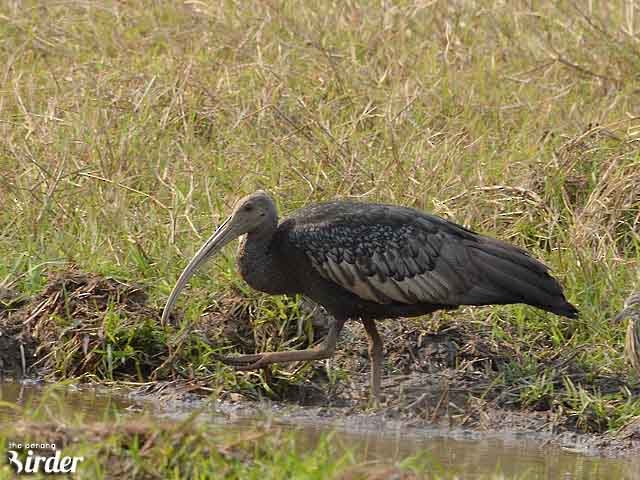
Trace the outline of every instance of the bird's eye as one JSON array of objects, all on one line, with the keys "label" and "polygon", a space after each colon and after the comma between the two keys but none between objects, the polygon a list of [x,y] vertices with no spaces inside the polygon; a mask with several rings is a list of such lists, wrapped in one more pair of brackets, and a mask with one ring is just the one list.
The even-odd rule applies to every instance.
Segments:
[{"label": "bird's eye", "polygon": [[249,212],[253,210],[253,206],[250,204],[246,205],[243,208],[244,211]]}]

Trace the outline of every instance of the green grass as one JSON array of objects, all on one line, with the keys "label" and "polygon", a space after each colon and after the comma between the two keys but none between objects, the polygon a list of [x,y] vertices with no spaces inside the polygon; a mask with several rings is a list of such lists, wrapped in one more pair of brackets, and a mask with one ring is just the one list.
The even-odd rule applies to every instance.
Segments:
[{"label": "green grass", "polygon": [[[459,479],[454,473],[444,473],[443,468],[425,459],[427,452],[393,463],[379,461],[359,462],[353,452],[334,446],[330,434],[326,434],[313,446],[306,446],[294,432],[270,429],[253,428],[233,435],[199,425],[191,419],[174,425],[154,425],[147,421],[139,421],[133,424],[117,423],[111,426],[104,424],[94,424],[83,431],[75,427],[57,426],[57,430],[48,431],[58,439],[57,446],[66,443],[62,455],[83,458],[74,477],[103,479],[119,476],[135,479],[222,479],[229,480],[294,478],[299,480],[388,478],[417,479]],[[0,467],[0,479],[15,478],[11,467],[3,463]],[[14,431],[0,433],[0,445],[6,452],[6,444],[13,439]],[[500,474],[479,476],[486,480],[505,478]],[[523,480],[536,477],[524,473],[516,477]],[[48,432],[45,427],[40,427],[37,432],[43,435]],[[46,478],[49,476],[40,474],[31,478]],[[47,427],[54,429],[55,425],[47,424]],[[34,426],[26,423],[23,427]]]},{"label": "green grass", "polygon": [[[640,61],[636,37],[640,24],[623,2],[592,2],[592,9],[569,2],[426,2],[421,7],[404,1],[383,8],[368,2],[322,2],[314,7],[305,2],[134,2],[3,2],[0,11],[0,97],[0,280],[30,295],[42,290],[47,270],[73,263],[83,270],[135,281],[148,285],[153,305],[160,308],[186,261],[240,196],[263,187],[272,193],[284,213],[311,202],[346,197],[395,203],[429,210],[480,231],[516,243],[549,264],[582,314],[573,322],[521,306],[468,310],[444,317],[464,316],[475,329],[489,329],[493,340],[511,345],[527,363],[499,373],[499,380],[516,389],[520,406],[545,405],[574,416],[578,429],[592,431],[615,429],[640,413],[640,403],[622,356],[625,326],[610,321],[629,292],[640,287],[640,121],[637,107]],[[230,253],[192,280],[188,296],[181,299],[187,323],[195,321],[217,292],[242,287]],[[149,332],[127,331],[116,311],[111,313],[107,329],[119,355],[105,351],[98,378],[110,378],[118,361],[143,354],[132,343],[140,333],[183,345],[180,333],[147,325]],[[276,324],[296,309],[294,302],[256,298],[253,303],[265,308],[259,322]],[[574,354],[574,363],[586,374],[573,384],[562,369],[547,372],[538,367]],[[211,375],[210,349],[203,345],[188,351],[195,370]],[[622,378],[620,387],[604,393],[591,378]],[[224,369],[225,381],[251,387]]]},{"label": "green grass", "polygon": [[[276,430],[248,429],[244,432],[229,433],[200,425],[191,418],[184,422],[160,425],[147,419],[134,422],[117,421],[114,425],[95,423],[88,427],[74,427],[39,423],[38,434],[58,439],[56,445],[65,445],[64,455],[84,457],[76,476],[80,478],[112,478],[116,477],[172,479],[191,478],[195,479],[214,478],[226,479],[291,478],[310,479],[339,478],[340,474],[359,465],[352,454],[337,451],[328,435],[314,447],[302,452],[294,434]],[[0,434],[0,443],[4,448],[16,436],[15,430]],[[25,441],[38,442],[24,429],[33,425],[27,424],[17,428]],[[13,478],[11,467],[3,463],[0,467],[0,478]],[[416,467],[407,461],[405,466],[392,467],[398,472],[405,470],[410,474]],[[46,479],[46,474],[36,477]],[[367,478],[361,475],[352,478]]]}]

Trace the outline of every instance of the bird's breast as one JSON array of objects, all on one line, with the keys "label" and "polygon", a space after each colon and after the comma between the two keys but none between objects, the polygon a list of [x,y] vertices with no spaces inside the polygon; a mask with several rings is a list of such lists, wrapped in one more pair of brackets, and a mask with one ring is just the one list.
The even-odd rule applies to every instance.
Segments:
[{"label": "bird's breast", "polygon": [[271,294],[296,293],[291,291],[293,287],[288,280],[286,272],[282,269],[280,264],[269,249],[253,245],[244,238],[240,242],[238,250],[237,263],[240,274],[247,284],[256,290]]}]

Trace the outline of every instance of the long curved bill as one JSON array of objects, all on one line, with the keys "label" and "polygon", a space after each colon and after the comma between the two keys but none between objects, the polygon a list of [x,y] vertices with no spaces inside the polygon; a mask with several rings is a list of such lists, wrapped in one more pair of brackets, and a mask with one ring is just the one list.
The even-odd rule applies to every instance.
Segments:
[{"label": "long curved bill", "polygon": [[167,323],[171,312],[176,302],[177,298],[186,285],[188,281],[200,265],[218,252],[228,243],[232,240],[237,237],[233,229],[232,217],[229,217],[217,228],[213,234],[198,251],[181,274],[168,299],[163,311],[161,322],[165,326]]}]

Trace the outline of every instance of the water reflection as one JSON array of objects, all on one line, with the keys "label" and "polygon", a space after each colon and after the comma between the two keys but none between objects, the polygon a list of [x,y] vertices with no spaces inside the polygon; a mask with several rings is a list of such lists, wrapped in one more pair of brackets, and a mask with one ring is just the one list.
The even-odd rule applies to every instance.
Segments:
[{"label": "water reflection", "polygon": [[[113,393],[105,389],[88,387],[79,388],[71,385],[45,385],[34,383],[0,382],[0,424],[10,421],[14,421],[20,414],[20,409],[28,411],[31,416],[41,414],[47,418],[64,420],[75,419],[87,421],[99,421],[112,419],[125,412],[140,410],[134,403],[126,399],[124,395],[119,396],[117,391]],[[21,408],[17,410],[1,403],[3,401]]]},{"label": "water reflection", "polygon": [[[468,440],[445,437],[432,431],[417,431],[409,435],[401,431],[390,432],[362,431],[356,433],[338,430],[334,431],[332,440],[340,450],[354,449],[360,461],[378,460],[399,461],[414,456],[426,462],[439,466],[441,470],[449,474],[454,473],[465,479],[478,479],[497,474],[505,478],[550,479],[571,480],[575,479],[630,480],[640,479],[640,459],[617,459],[596,457],[567,451],[558,448],[542,447],[536,442],[529,440],[487,438]],[[327,433],[327,428],[307,425],[299,429],[301,449],[305,444],[310,447],[317,443],[322,435]]]},{"label": "water reflection", "polygon": [[[414,461],[425,465],[434,465],[434,469],[449,476],[452,472],[465,479],[481,479],[497,474],[507,478],[545,479],[549,478],[568,480],[580,479],[631,480],[640,478],[640,458],[613,459],[588,456],[555,448],[542,447],[539,442],[519,438],[515,435],[498,438],[453,438],[437,430],[393,429],[362,425],[357,429],[329,423],[318,424],[306,419],[275,420],[271,422],[274,427],[295,432],[297,446],[302,451],[313,448],[330,432],[330,440],[340,453],[350,451],[358,462],[374,461],[397,462],[413,457]],[[132,418],[143,415],[166,415],[170,418],[178,418],[190,412],[174,407],[158,407],[149,402],[141,403],[111,389],[65,386],[44,386],[36,384],[0,382],[0,425],[15,421],[20,415],[20,409],[10,408],[9,404],[18,405],[23,410],[50,420],[110,421],[125,416]],[[220,416],[202,415],[203,421],[212,422],[229,434],[265,423],[247,419],[237,422],[219,424]]]}]

